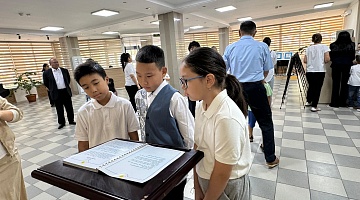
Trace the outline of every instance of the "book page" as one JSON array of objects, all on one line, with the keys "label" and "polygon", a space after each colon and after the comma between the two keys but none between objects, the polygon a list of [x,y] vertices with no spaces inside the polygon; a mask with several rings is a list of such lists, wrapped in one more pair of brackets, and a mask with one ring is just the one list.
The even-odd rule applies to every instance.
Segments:
[{"label": "book page", "polygon": [[177,159],[185,153],[184,151],[175,150],[166,148],[156,147],[147,145],[123,157],[119,158],[99,169],[101,171],[110,176],[117,178],[124,179],[136,182],[143,183],[149,180],[155,176]]},{"label": "book page", "polygon": [[115,158],[126,154],[142,146],[147,145],[144,143],[139,143],[120,140],[112,140],[102,144],[90,149],[77,154],[71,156],[63,160],[65,164],[74,165],[82,168],[93,169],[93,171],[97,171],[96,169]]}]

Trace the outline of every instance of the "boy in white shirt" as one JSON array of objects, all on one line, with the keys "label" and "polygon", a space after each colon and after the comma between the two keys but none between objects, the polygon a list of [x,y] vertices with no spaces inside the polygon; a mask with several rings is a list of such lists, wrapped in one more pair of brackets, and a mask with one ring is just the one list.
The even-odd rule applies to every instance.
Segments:
[{"label": "boy in white shirt", "polygon": [[91,62],[86,62],[77,67],[74,73],[74,78],[83,89],[92,99],[84,104],[78,111],[77,118],[77,123],[75,131],[75,137],[78,141],[78,148],[79,152],[84,151],[99,144],[106,142],[115,138],[129,139],[139,141],[137,131],[139,128],[139,124],[135,115],[135,113],[130,102],[124,98],[118,97],[109,91],[108,83],[109,79],[107,76],[105,71],[99,64]]},{"label": "boy in white shirt", "polygon": [[[348,82],[349,87],[348,106],[351,107],[357,108],[357,111],[360,112],[360,55],[356,55],[356,59],[355,59],[357,64],[351,67],[350,72],[350,76]],[[357,102],[353,102],[354,98],[354,93],[356,96]]]}]

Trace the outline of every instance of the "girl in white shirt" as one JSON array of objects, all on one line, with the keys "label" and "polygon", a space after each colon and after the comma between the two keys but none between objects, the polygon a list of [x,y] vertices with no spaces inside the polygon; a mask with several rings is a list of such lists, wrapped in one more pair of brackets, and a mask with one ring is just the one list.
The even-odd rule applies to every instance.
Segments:
[{"label": "girl in white shirt", "polygon": [[134,110],[136,113],[136,108],[135,97],[136,93],[140,88],[140,87],[136,78],[136,72],[132,64],[132,59],[129,53],[123,53],[121,56],[121,63],[125,76],[125,88],[127,92]]},{"label": "girl in white shirt", "polygon": [[309,46],[306,51],[306,55],[304,57],[304,61],[307,65],[306,70],[306,75],[309,87],[307,93],[307,101],[306,106],[312,106],[311,111],[314,112],[320,111],[321,109],[317,107],[320,96],[321,90],[325,76],[325,63],[330,61],[329,51],[330,51],[329,47],[321,43],[322,37],[320,33],[317,33],[312,36],[312,42],[314,42],[314,45]]},{"label": "girl in white shirt", "polygon": [[241,85],[235,77],[226,73],[226,65],[220,54],[207,47],[194,49],[184,60],[180,69],[182,87],[188,97],[194,101],[202,100],[201,106],[197,106],[195,121],[195,128],[194,135],[195,143],[194,148],[204,152],[204,158],[198,163],[194,169],[195,200],[205,199],[251,199],[250,186],[248,175],[251,161],[251,153],[246,120],[247,110],[247,106],[242,93]]}]

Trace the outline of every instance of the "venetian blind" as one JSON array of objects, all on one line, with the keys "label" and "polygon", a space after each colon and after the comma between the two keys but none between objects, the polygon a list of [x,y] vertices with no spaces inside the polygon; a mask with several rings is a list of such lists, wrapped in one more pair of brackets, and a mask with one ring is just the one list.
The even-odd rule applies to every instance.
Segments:
[{"label": "venetian blind", "polygon": [[[311,43],[311,38],[313,34],[317,33],[321,33],[323,38],[322,43],[326,45],[330,45],[331,41],[331,35],[335,32],[343,29],[343,17],[339,16],[335,16],[331,17],[289,23],[278,25],[265,26],[257,28],[257,33],[255,39],[259,41],[262,41],[264,37],[269,37],[272,39],[271,48],[278,51],[288,51],[297,52],[300,47],[309,46]],[[230,44],[239,40],[238,30],[233,30],[230,34]]]},{"label": "venetian blind", "polygon": [[120,67],[120,58],[122,51],[121,43],[120,39],[102,39],[100,40],[82,40],[78,41],[80,51],[80,55],[84,58],[91,58],[96,61],[105,68],[107,66]]},{"label": "venetian blind", "polygon": [[15,84],[16,76],[22,73],[27,72],[34,72],[37,74],[30,76],[34,79],[42,82],[42,65],[48,62],[50,58],[55,56],[59,58],[58,59],[60,66],[65,66],[69,69],[70,65],[66,50],[62,50],[59,43],[41,42],[0,42],[0,83],[4,84],[4,88],[14,88],[17,86]]},{"label": "venetian blind", "polygon": [[196,41],[200,43],[201,47],[210,47],[215,46],[218,50],[219,48],[219,36],[218,32],[202,32],[200,33],[188,33],[184,34],[184,39],[186,50],[187,48],[189,43],[193,41]]}]

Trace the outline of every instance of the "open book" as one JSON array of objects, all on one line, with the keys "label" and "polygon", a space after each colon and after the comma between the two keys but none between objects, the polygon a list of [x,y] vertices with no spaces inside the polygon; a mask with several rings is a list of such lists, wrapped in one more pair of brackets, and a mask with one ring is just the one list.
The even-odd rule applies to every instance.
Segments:
[{"label": "open book", "polygon": [[96,172],[100,171],[112,177],[143,183],[149,180],[155,176],[177,159],[185,153],[183,151],[152,146],[148,144],[114,139],[85,151],[76,154],[64,159],[62,163],[69,165],[85,169]]}]

